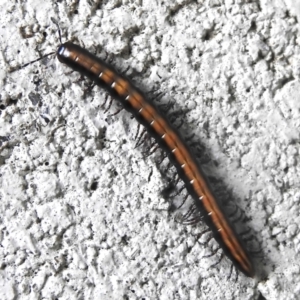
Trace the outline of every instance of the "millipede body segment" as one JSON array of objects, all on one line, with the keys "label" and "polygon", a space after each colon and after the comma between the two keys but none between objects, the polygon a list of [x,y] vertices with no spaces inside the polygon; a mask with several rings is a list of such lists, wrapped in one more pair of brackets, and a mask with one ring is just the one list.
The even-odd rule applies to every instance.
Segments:
[{"label": "millipede body segment", "polygon": [[242,242],[235,232],[229,221],[222,211],[210,188],[208,183],[195,158],[177,131],[170,124],[165,116],[158,109],[154,104],[149,101],[139,89],[135,87],[129,79],[119,73],[112,67],[83,48],[70,42],[68,42],[59,46],[57,53],[58,60],[91,79],[98,85],[104,88],[109,92],[111,96],[120,101],[124,108],[132,114],[146,128],[149,133],[168,154],[170,160],[175,166],[180,177],[184,182],[187,189],[193,198],[195,204],[204,215],[204,220],[213,232],[215,238],[222,248],[227,256],[231,259],[235,266],[245,274],[250,277],[254,276],[254,268],[251,259]]}]

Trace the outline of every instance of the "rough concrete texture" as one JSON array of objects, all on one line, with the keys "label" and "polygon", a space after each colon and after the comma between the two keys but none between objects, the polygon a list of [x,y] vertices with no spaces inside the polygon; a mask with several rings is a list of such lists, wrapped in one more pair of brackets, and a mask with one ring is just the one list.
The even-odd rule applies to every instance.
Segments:
[{"label": "rough concrete texture", "polygon": [[[299,179],[300,169],[300,60],[299,31],[300,5],[290,0],[275,1],[219,0],[167,0],[163,1],[145,0],[76,1],[0,0],[0,102],[0,299],[260,299],[300,299],[300,183]],[[158,154],[144,158],[143,147],[135,148],[136,122],[125,110],[115,116],[109,115],[119,109],[115,103],[107,113],[102,105],[108,95],[100,88],[88,89],[90,83],[58,62],[54,55],[12,73],[8,71],[57,49],[59,43],[57,27],[50,21],[51,16],[61,25],[63,41],[73,40],[128,74],[151,97],[162,92],[162,101],[175,103],[177,110],[185,110],[183,131],[194,135],[205,154],[199,160],[210,177],[218,178],[245,216],[244,221],[252,231],[261,251],[253,257],[259,275],[253,279],[231,269],[231,262],[226,258],[212,268],[222,254],[214,241],[196,234],[206,228],[201,224],[190,226],[177,223],[169,209],[170,201],[160,193],[169,184],[157,166]]]}]

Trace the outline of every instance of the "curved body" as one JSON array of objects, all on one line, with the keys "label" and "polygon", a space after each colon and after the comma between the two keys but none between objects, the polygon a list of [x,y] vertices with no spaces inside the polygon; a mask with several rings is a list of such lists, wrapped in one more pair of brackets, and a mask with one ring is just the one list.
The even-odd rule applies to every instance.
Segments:
[{"label": "curved body", "polygon": [[184,182],[187,189],[199,210],[204,214],[204,219],[206,223],[211,229],[216,240],[236,267],[246,275],[250,277],[254,277],[254,268],[251,259],[242,242],[235,232],[229,221],[222,211],[208,184],[207,180],[203,174],[199,165],[179,134],[170,124],[166,118],[157,108],[153,103],[149,102],[140,90],[134,86],[130,80],[124,76],[119,74],[115,69],[83,48],[70,42],[61,45],[57,52],[57,56],[60,62],[64,63],[74,70],[79,72],[92,80],[98,85],[104,88],[109,92],[111,96],[120,101],[124,108],[132,114],[147,130],[162,148],[167,151],[170,160],[175,166],[180,177]]}]

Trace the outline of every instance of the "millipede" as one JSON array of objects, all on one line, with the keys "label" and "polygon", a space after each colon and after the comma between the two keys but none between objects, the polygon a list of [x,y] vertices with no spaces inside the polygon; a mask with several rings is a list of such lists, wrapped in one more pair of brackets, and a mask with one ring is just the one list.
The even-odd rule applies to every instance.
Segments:
[{"label": "millipede", "polygon": [[116,71],[114,67],[104,61],[80,46],[70,42],[62,43],[60,28],[56,22],[58,28],[60,43],[57,51],[48,54],[48,55],[56,53],[58,60],[72,69],[87,77],[97,85],[103,88],[109,93],[111,97],[119,101],[124,109],[131,113],[138,122],[145,127],[148,133],[167,154],[170,161],[176,168],[179,178],[183,181],[186,188],[193,200],[195,206],[201,213],[205,222],[211,230],[215,239],[223,250],[225,254],[232,262],[234,266],[247,276],[252,277],[256,276],[252,260],[241,239],[238,235],[222,210],[220,205],[210,187],[207,179],[192,152],[182,138],[178,131],[171,124],[165,116],[156,105],[148,100],[143,92],[134,85],[130,79]]}]

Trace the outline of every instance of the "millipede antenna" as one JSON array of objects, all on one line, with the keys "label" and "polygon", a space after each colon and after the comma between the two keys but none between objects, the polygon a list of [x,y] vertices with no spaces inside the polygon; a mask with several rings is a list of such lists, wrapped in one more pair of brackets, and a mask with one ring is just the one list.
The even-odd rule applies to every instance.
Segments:
[{"label": "millipede antenna", "polygon": [[32,64],[45,58],[46,57],[56,53],[54,50],[53,52],[51,52],[42,56],[39,58],[29,62],[20,66],[15,67],[11,67],[8,71],[10,73],[12,73],[18,70],[25,68],[27,66]]},{"label": "millipede antenna", "polygon": [[53,23],[57,26],[58,30],[59,37],[60,43],[61,44],[62,44],[62,40],[61,31],[60,27],[57,21],[52,17],[50,18]]},{"label": "millipede antenna", "polygon": [[[20,66],[15,67],[11,67],[9,70],[10,74],[11,73],[24,68],[29,65],[41,60],[46,57],[56,53],[55,51],[49,53],[44,55],[37,59],[29,62]],[[57,26],[58,30],[59,37],[60,43],[61,44],[62,44],[62,40],[61,31],[60,27],[58,23],[55,19],[51,17],[51,21]]]}]

